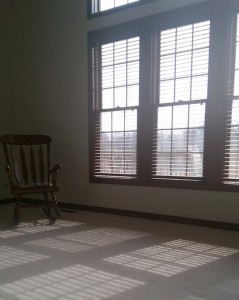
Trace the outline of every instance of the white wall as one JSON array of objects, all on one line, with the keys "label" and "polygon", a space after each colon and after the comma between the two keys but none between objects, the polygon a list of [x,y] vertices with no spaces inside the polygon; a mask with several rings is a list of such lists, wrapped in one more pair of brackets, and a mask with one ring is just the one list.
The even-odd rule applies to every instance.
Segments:
[{"label": "white wall", "polygon": [[120,13],[116,13],[103,18],[87,20],[86,13],[86,1],[72,0],[12,0],[14,4],[15,36],[14,59],[15,57],[14,96],[15,133],[43,133],[51,135],[53,139],[53,163],[62,162],[63,168],[59,175],[61,189],[58,195],[58,200],[66,202],[164,214],[229,222],[239,222],[239,203],[238,194],[234,193],[158,188],[109,185],[103,184],[89,184],[88,177],[88,142],[87,49],[87,32],[96,29],[148,15],[175,7],[200,2],[200,0],[161,0]]}]

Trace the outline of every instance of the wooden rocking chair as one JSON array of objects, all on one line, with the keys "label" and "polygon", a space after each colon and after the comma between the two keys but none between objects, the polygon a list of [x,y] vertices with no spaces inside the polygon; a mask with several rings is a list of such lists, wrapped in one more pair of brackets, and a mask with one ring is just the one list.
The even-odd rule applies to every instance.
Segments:
[{"label": "wooden rocking chair", "polygon": [[[56,184],[57,178],[57,170],[61,169],[61,165],[57,164],[52,168],[50,168],[50,149],[51,137],[44,135],[1,135],[0,140],[3,145],[7,164],[6,167],[12,195],[16,197],[16,202],[14,210],[14,216],[16,221],[19,222],[21,207],[25,207],[41,205],[43,209],[49,218],[53,218],[50,208],[54,208],[56,217],[60,216],[55,194],[59,189]],[[44,200],[39,201],[39,200],[34,201],[31,199],[32,204],[21,203],[21,199],[22,195],[28,195],[30,194],[43,194]],[[48,197],[49,193],[51,196],[51,201]]]}]

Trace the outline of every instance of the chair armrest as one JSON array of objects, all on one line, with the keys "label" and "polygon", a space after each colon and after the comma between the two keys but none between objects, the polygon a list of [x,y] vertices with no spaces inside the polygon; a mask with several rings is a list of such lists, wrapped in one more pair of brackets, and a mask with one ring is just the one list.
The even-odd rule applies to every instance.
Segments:
[{"label": "chair armrest", "polygon": [[50,169],[50,173],[58,172],[56,171],[59,170],[63,167],[59,164],[57,164],[52,168]]},{"label": "chair armrest", "polygon": [[61,169],[63,167],[59,164],[56,164],[54,167],[49,170],[51,182],[54,186],[56,186],[57,176],[57,171]]}]

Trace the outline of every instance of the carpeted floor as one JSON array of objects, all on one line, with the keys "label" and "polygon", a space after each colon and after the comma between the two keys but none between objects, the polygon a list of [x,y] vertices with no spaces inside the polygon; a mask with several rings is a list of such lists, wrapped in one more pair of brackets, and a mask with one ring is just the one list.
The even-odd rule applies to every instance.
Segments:
[{"label": "carpeted floor", "polygon": [[104,299],[185,300],[239,300],[239,232],[234,232],[134,218],[81,211],[62,211],[62,218],[54,222],[49,222],[39,208],[22,210],[21,221],[18,226],[14,225],[12,217],[12,205],[1,205],[0,210],[0,299],[12,300],[17,299],[31,300],[64,299]]}]

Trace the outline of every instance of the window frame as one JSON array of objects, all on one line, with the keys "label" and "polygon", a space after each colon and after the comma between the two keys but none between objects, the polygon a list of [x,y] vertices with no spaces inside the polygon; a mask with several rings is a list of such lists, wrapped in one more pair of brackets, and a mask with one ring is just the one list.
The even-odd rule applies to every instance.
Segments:
[{"label": "window frame", "polygon": [[[204,21],[196,22],[191,22],[187,25],[173,27],[173,32],[170,30],[159,30],[156,37],[159,41],[158,49],[156,54],[159,58],[159,62],[157,63],[155,72],[159,72],[156,89],[154,88],[157,92],[157,96],[155,100],[154,132],[155,136],[154,141],[154,147],[152,156],[153,160],[152,176],[156,179],[166,179],[193,180],[203,180],[204,171],[204,143],[205,121],[199,126],[203,131],[202,147],[200,151],[190,151],[190,134],[196,129],[200,128],[193,126],[191,116],[191,108],[200,105],[206,106],[208,100],[207,93],[207,81],[204,87],[204,98],[195,99],[195,86],[193,86],[193,81],[201,76],[208,78],[208,70],[204,74],[193,71],[194,65],[194,54],[201,50],[206,51],[206,63],[209,57],[209,43],[197,47],[192,45],[196,38],[196,29],[198,24],[203,31],[202,36],[210,30],[210,22],[206,20],[206,30]],[[194,163],[191,165],[193,172],[201,169],[200,174],[196,175],[189,174],[190,162],[190,153],[202,153],[202,161],[198,170]],[[167,98],[165,103],[160,97],[160,93],[165,93],[161,89],[161,83],[169,82],[173,83],[173,92],[171,101]],[[165,127],[166,123],[161,123],[161,129],[158,123],[158,111],[167,109],[171,112],[171,122]],[[170,76],[163,77],[161,61],[170,57],[174,59],[170,62],[172,67]],[[186,79],[188,84],[188,94],[186,98],[181,98],[177,100],[178,96],[182,97],[186,96],[177,92],[177,82]],[[170,140],[165,144],[170,148],[158,150],[158,147],[163,145],[158,138],[158,132],[162,133],[166,131],[170,136]],[[169,167],[167,171],[161,169],[161,165],[157,158],[160,152],[169,157]],[[178,148],[174,141],[175,133],[182,132],[186,133],[186,138],[184,142],[181,146],[186,148]],[[168,37],[174,45],[170,53],[162,53],[161,46],[165,45],[161,37],[166,34],[167,36],[165,41],[168,46]],[[178,120],[173,111],[185,108],[187,111],[186,122],[182,127],[182,120]],[[186,73],[179,66],[180,58],[181,54],[185,60],[185,54],[189,55],[189,62],[188,69]],[[185,38],[190,38],[191,46],[185,48],[185,44],[181,44],[181,50],[177,45],[179,41],[183,42]],[[175,162],[184,156],[185,163],[183,166]],[[181,29],[184,35],[180,37],[180,33]],[[170,172],[170,175],[162,174]],[[208,62],[205,69],[208,69]],[[173,124],[177,119],[177,124]],[[180,70],[181,74],[176,73]],[[174,37],[172,41],[172,32]],[[185,174],[177,174],[182,172]],[[197,32],[200,34],[200,30]],[[201,57],[199,61],[201,62]]]},{"label": "window frame", "polygon": [[[209,165],[205,172],[205,177],[201,180],[183,179],[179,180],[171,179],[159,179],[152,178],[152,173],[151,169],[152,165],[153,126],[152,115],[155,108],[151,89],[150,75],[151,69],[147,59],[147,53],[150,51],[151,35],[155,28],[159,28],[163,30],[198,22],[209,20],[211,21],[215,16],[211,12],[211,7],[207,4],[197,4],[192,6],[158,14],[152,17],[148,17],[123,24],[110,27],[100,30],[89,32],[88,39],[88,47],[91,49],[95,44],[113,41],[137,34],[139,35],[142,42],[140,46],[140,89],[139,120],[145,120],[142,122],[138,120],[138,164],[137,169],[139,177],[133,178],[123,179],[115,178],[100,178],[94,176],[94,137],[95,133],[94,128],[94,110],[92,106],[92,81],[91,74],[92,64],[90,51],[89,54],[89,129],[90,177],[90,182],[101,183],[147,186],[190,189],[239,191],[239,186],[226,184],[228,185],[223,184],[221,180],[223,154],[224,150],[223,146],[224,140],[218,141],[219,149],[214,160],[210,161],[214,157],[213,148],[206,143],[204,152],[205,158],[205,164]],[[211,52],[216,48],[217,40],[210,42],[209,54],[208,101],[211,101],[213,96],[213,86],[214,86],[212,69],[215,65],[215,60]],[[212,101],[206,109],[206,113],[205,134],[207,140],[213,135],[212,126],[208,125],[207,121],[212,113],[214,103]],[[225,104],[220,115],[225,119]],[[228,55],[225,61],[226,66],[229,66]],[[227,16],[232,14],[230,8],[227,12]],[[143,102],[144,97],[148,98],[148,103]],[[232,71],[227,68],[227,73]],[[213,173],[209,168],[214,168]],[[216,29],[211,28],[210,32]],[[228,28],[225,33],[228,35]],[[233,7],[233,12],[235,15],[235,10]],[[147,141],[143,140],[146,136]],[[219,159],[220,163],[215,162]],[[225,79],[225,75],[221,81]],[[142,154],[144,157],[142,161]],[[152,120],[147,122],[146,120]]]},{"label": "window frame", "polygon": [[[102,84],[100,91],[101,96],[97,99],[95,97],[97,118],[96,126],[97,135],[95,141],[96,145],[95,160],[95,175],[107,177],[112,173],[118,177],[136,177],[136,171],[137,129],[138,101],[139,75],[138,64],[139,66],[139,46],[140,42],[138,36],[109,43],[105,43],[94,49],[93,55],[98,51],[100,55],[99,66],[101,71],[101,75],[99,79]],[[119,90],[123,94],[124,102],[117,103]],[[130,92],[134,91],[136,86],[136,97]],[[132,63],[136,68],[136,72],[132,67]],[[107,97],[105,96],[106,91]]]},{"label": "window frame", "polygon": [[[91,12],[93,11],[92,0],[87,0],[87,15],[88,19],[90,19],[108,15],[114,13],[120,12],[131,8],[146,4],[150,2],[157,1],[159,0],[140,0],[137,2],[128,3],[123,5],[119,6],[109,9],[103,11]],[[94,0],[96,2],[96,5],[99,5],[99,1],[101,0]]]},{"label": "window frame", "polygon": [[[231,13],[230,24],[229,23],[230,29],[230,36],[228,39],[228,53],[229,53],[228,57],[228,61],[227,76],[228,80],[226,97],[225,110],[226,110],[225,115],[225,137],[223,153],[222,181],[225,186],[228,185],[230,186],[239,185],[239,181],[238,176],[238,171],[235,178],[231,178],[225,175],[230,173],[229,167],[230,163],[230,150],[225,149],[228,147],[231,148],[231,143],[233,144],[234,139],[231,140],[230,137],[231,129],[234,127],[238,127],[238,125],[231,124],[232,115],[233,111],[233,106],[234,102],[239,102],[239,95],[234,95],[235,83],[236,66],[237,54],[239,58],[239,43],[238,39],[239,35],[239,8]],[[237,162],[237,169],[239,164],[239,159]],[[231,182],[238,182],[235,184],[229,182]],[[230,126],[228,123],[230,119]]]}]

